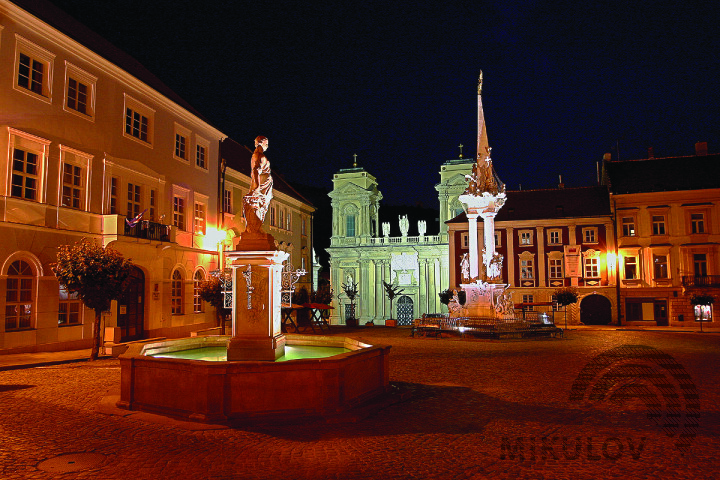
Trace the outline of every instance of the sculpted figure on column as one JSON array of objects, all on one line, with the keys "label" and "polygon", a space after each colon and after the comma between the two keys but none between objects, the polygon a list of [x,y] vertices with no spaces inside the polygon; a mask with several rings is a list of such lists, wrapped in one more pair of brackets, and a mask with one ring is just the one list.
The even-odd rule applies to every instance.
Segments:
[{"label": "sculpted figure on column", "polygon": [[271,174],[270,163],[264,153],[268,148],[268,138],[259,135],[255,140],[255,149],[251,158],[250,190],[243,198],[243,213],[246,223],[246,229],[241,238],[238,249],[275,249],[272,236],[262,231],[263,222],[273,195],[273,180]]}]

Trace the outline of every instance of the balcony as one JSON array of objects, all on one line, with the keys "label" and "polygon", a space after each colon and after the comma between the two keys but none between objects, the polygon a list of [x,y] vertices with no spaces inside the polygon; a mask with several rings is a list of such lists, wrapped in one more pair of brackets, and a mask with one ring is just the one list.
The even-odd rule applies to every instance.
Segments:
[{"label": "balcony", "polygon": [[720,288],[720,275],[705,275],[701,276],[682,276],[682,286],[686,288],[704,288],[711,287]]},{"label": "balcony", "polygon": [[124,235],[126,236],[164,242],[168,242],[171,241],[171,226],[149,221],[141,221],[131,227],[124,221]]}]

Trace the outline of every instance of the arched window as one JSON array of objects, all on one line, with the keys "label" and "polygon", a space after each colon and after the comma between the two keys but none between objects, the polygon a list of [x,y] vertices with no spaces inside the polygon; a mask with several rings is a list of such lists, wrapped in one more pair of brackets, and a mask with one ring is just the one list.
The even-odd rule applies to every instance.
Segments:
[{"label": "arched window", "polygon": [[205,280],[202,270],[197,270],[194,275],[193,290],[193,307],[195,313],[199,313],[203,312],[203,302],[200,296],[200,290],[202,282]]},{"label": "arched window", "polygon": [[175,270],[172,275],[171,288],[171,295],[172,315],[179,315],[183,313],[183,279],[182,275],[179,270]]},{"label": "arched window", "polygon": [[6,331],[25,329],[32,328],[32,308],[33,304],[32,293],[34,277],[33,271],[29,264],[21,260],[17,260],[10,265],[7,274],[6,303],[5,312],[5,327]]}]

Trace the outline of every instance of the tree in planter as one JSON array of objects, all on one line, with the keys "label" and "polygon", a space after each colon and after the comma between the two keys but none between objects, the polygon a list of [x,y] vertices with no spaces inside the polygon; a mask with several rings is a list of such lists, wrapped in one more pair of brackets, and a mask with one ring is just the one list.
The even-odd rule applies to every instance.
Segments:
[{"label": "tree in planter", "polygon": [[[463,290],[456,291],[451,289],[446,289],[438,294],[440,298],[441,303],[447,306],[449,310],[453,311],[459,310],[459,307],[465,306],[466,300],[466,292]],[[450,302],[456,302],[458,305],[458,307],[454,310],[450,307]],[[457,294],[457,299],[454,298]]]},{"label": "tree in planter", "polygon": [[402,289],[398,286],[395,286],[390,283],[383,281],[383,285],[387,296],[390,301],[390,318],[392,321],[392,306],[394,298],[404,292],[404,289]]},{"label": "tree in planter", "polygon": [[355,308],[354,301],[358,294],[358,286],[357,282],[353,282],[349,278],[347,283],[342,284],[342,288],[345,294],[350,301],[351,309],[351,318],[346,320],[346,324],[349,319],[351,327],[357,325],[357,320],[355,317]]},{"label": "tree in planter", "polygon": [[65,245],[58,247],[57,258],[57,263],[52,265],[52,269],[61,285],[70,293],[77,293],[77,297],[89,308],[95,312],[93,341],[90,360],[96,360],[99,354],[101,339],[101,333],[100,329],[102,312],[110,309],[111,301],[119,299],[123,291],[124,283],[131,273],[132,265],[131,261],[124,259],[120,253],[110,247],[105,248],[89,239],[84,239],[74,245]]},{"label": "tree in planter", "polygon": [[227,315],[231,313],[231,309],[224,307],[224,297],[222,289],[222,283],[218,277],[212,276],[207,280],[200,284],[199,294],[201,299],[206,302],[207,302],[216,309],[216,319],[218,324],[221,328],[221,335],[225,335],[225,319]]},{"label": "tree in planter", "polygon": [[[713,305],[715,301],[714,296],[706,293],[696,293],[691,296],[690,303],[694,306],[705,306],[709,307]],[[700,323],[701,331],[703,333],[704,312],[701,311]]]},{"label": "tree in planter", "polygon": [[565,329],[567,329],[567,315],[566,306],[577,303],[579,296],[578,290],[574,287],[565,287],[555,290],[554,295],[558,306],[564,307]]}]

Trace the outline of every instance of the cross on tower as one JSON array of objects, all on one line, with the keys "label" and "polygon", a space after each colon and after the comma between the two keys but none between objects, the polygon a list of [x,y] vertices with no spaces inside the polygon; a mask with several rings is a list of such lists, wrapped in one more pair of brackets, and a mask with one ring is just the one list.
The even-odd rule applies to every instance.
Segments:
[{"label": "cross on tower", "polygon": [[357,154],[354,154],[353,157],[354,157],[353,166],[355,169],[357,166]]},{"label": "cross on tower", "polygon": [[459,144],[460,153],[459,158],[463,158],[462,150],[464,146],[461,144]]}]

